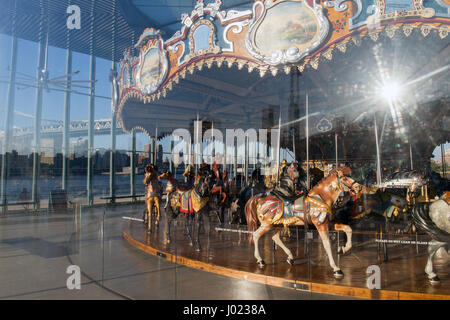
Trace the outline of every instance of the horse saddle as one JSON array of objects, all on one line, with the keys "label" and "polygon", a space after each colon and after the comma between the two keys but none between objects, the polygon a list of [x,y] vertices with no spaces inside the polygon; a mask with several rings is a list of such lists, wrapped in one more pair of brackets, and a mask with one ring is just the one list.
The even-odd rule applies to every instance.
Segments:
[{"label": "horse saddle", "polygon": [[[297,198],[292,202],[286,202],[284,206],[284,210],[283,214],[282,219],[288,219],[284,222],[296,222],[300,220],[304,222],[307,219],[304,217],[308,217],[310,216],[306,214],[307,209],[307,205],[305,205],[305,196],[301,196]],[[310,223],[310,220],[306,222]]]},{"label": "horse saddle", "polygon": [[180,201],[180,212],[185,213],[192,213],[192,210],[193,206],[191,198],[191,194],[193,191],[192,189],[181,194]]},{"label": "horse saddle", "polygon": [[180,212],[185,213],[192,213],[200,211],[207,204],[209,200],[209,197],[205,197],[203,198],[197,195],[195,191],[192,189],[182,194],[180,200],[181,201],[180,208]]},{"label": "horse saddle", "polygon": [[305,209],[304,196],[302,196],[295,198],[291,201],[284,201],[278,197],[274,195],[269,195],[264,198],[264,202],[261,207],[262,207],[262,215],[269,214],[274,217],[271,218],[273,224],[282,224],[287,225],[295,223],[301,221],[305,221]]}]

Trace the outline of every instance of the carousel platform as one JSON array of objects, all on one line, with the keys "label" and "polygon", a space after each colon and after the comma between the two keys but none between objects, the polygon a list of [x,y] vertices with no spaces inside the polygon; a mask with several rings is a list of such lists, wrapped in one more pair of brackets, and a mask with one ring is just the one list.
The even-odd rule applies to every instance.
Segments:
[{"label": "carousel platform", "polygon": [[[229,225],[220,226],[213,216],[210,222],[206,221],[200,230],[201,252],[197,252],[184,233],[184,217],[180,217],[175,226],[172,227],[172,241],[168,244],[165,233],[166,228],[163,213],[159,227],[153,227],[153,232],[149,235],[143,223],[135,220],[130,220],[124,224],[123,238],[136,248],[170,262],[237,279],[252,281],[273,286],[308,292],[372,299],[391,300],[450,300],[450,280],[446,253],[441,257],[435,257],[434,270],[441,279],[439,284],[433,285],[428,281],[424,272],[427,256],[425,243],[430,239],[409,235],[380,235],[371,231],[359,232],[354,230],[352,250],[345,255],[337,255],[337,245],[343,245],[345,240],[343,233],[330,234],[335,260],[346,276],[341,279],[334,278],[321,242],[316,231],[292,228],[284,234],[283,241],[291,250],[294,255],[295,263],[291,267],[286,261],[286,254],[279,248],[274,248],[270,233],[260,240],[260,252],[267,265],[262,268],[258,267],[253,255],[254,249],[253,244],[249,244],[245,226]],[[371,289],[367,288],[368,278],[372,275],[367,273],[367,268],[372,265],[379,265],[381,277],[380,289]]]}]

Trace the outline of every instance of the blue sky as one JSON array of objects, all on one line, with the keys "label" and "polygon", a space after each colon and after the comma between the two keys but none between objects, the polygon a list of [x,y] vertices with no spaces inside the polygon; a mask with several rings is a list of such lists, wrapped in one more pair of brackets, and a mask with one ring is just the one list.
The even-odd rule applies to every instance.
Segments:
[{"label": "blue sky", "polygon": [[[38,47],[36,43],[19,38],[18,45],[18,55],[17,72],[25,74],[34,78],[36,74],[38,51]],[[0,61],[4,61],[0,66],[0,104],[0,118],[4,120],[8,84],[3,82],[8,80],[10,59],[11,41],[9,36],[0,34]],[[64,92],[51,90],[50,92],[44,91],[43,98],[42,119],[62,120],[64,112]],[[111,61],[97,58],[96,63],[96,95],[111,97],[111,88],[109,80],[109,72],[111,68]],[[25,114],[34,115],[35,101],[35,87],[23,89],[16,88],[15,101],[15,110]],[[65,61],[66,53],[64,49],[49,47],[48,56],[48,69],[50,79],[56,77],[65,75]],[[71,120],[88,120],[88,103],[89,97],[85,95],[71,94]],[[89,56],[74,52],[72,70],[80,72],[72,80],[89,80]],[[110,100],[99,98],[95,98],[95,119],[111,119],[111,107]],[[15,114],[13,126],[18,127],[33,127],[33,119]],[[99,135],[94,138],[96,148],[110,148],[110,135]],[[131,145],[129,134],[117,135],[117,148],[129,150]],[[144,144],[148,144],[149,140],[145,134],[137,133],[137,150],[143,150]],[[31,83],[30,79],[25,81],[21,75],[17,82]],[[88,93],[88,89],[77,88],[76,90],[83,93]],[[4,128],[4,121],[0,121],[0,131]],[[43,121],[43,124],[49,122]]]}]

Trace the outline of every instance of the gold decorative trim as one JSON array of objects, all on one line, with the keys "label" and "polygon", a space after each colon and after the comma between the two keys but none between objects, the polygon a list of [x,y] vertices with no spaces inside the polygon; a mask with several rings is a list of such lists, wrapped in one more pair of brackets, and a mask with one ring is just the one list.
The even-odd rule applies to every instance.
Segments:
[{"label": "gold decorative trim", "polygon": [[401,23],[401,24],[382,26],[375,30],[370,31],[364,30],[357,35],[350,35],[339,42],[332,45],[322,53],[320,52],[313,56],[305,59],[303,63],[296,68],[302,73],[306,65],[310,65],[313,69],[317,70],[320,60],[320,56],[324,56],[328,60],[332,60],[333,55],[332,52],[336,48],[343,53],[346,53],[347,47],[350,40],[357,46],[361,46],[361,40],[368,35],[372,41],[377,42],[379,39],[379,35],[383,32],[392,40],[398,30],[402,30],[404,35],[409,38],[413,30],[417,29],[426,38],[432,30],[436,30],[442,40],[449,35],[450,27],[447,25],[443,25],[419,24],[415,23],[409,24],[405,24]]},{"label": "gold decorative trim", "polygon": [[373,25],[385,20],[413,17],[431,18],[431,17],[435,16],[435,10],[432,8],[425,8],[423,5],[423,0],[414,0],[414,10],[396,10],[389,13],[385,13],[386,4],[386,0],[376,0],[376,5],[378,9],[377,13],[367,18],[367,25]]}]

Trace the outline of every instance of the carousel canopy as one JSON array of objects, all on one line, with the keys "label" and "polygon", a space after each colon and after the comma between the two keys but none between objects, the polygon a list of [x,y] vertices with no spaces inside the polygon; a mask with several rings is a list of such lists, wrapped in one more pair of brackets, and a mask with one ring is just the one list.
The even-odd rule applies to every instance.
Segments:
[{"label": "carousel canopy", "polygon": [[223,10],[219,1],[209,2],[198,1],[193,12],[182,17],[182,26],[169,39],[163,31],[153,28],[146,29],[133,47],[140,52],[137,56],[127,53],[121,63],[121,70],[117,79],[116,98],[117,112],[125,130],[142,129],[150,135],[167,135],[180,128],[185,128],[194,134],[194,122],[197,118],[203,121],[203,133],[209,128],[220,129],[225,137],[225,129],[277,129],[281,117],[282,145],[293,150],[293,142],[298,144],[297,152],[304,153],[306,109],[308,105],[309,135],[312,142],[312,152],[319,158],[333,158],[335,133],[346,141],[340,147],[345,157],[372,158],[374,153],[374,121],[378,122],[380,145],[386,154],[406,153],[405,145],[414,144],[413,152],[429,158],[435,145],[450,139],[449,100],[449,74],[450,62],[448,5],[428,2],[419,5],[412,1],[403,1],[402,9],[387,2],[370,16],[369,6],[380,5],[381,2],[338,1],[318,3],[313,1],[285,0],[281,1],[255,1],[251,9]]},{"label": "carousel canopy", "polygon": [[[152,27],[161,31],[163,38],[167,38],[173,35],[180,28],[181,18],[182,14],[189,13],[193,10],[198,0],[189,1],[183,0],[154,0],[150,1],[144,0],[117,0],[122,13],[129,25],[131,27],[138,32],[142,32],[146,27]],[[222,7],[223,10],[236,9],[250,9],[255,1],[249,0],[224,0]]]}]

